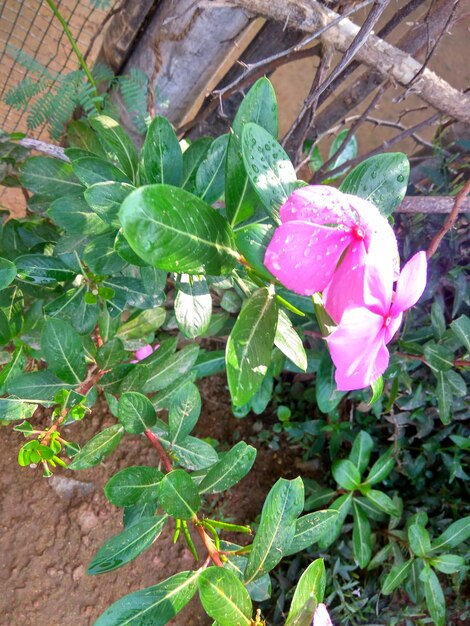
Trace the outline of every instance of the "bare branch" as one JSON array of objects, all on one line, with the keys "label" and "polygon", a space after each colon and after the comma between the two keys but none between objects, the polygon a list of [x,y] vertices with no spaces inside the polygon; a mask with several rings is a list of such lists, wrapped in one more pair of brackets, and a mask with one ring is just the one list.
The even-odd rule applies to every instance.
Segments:
[{"label": "bare branch", "polygon": [[[395,210],[398,213],[405,213],[444,214],[449,213],[453,210],[456,200],[456,196],[407,196]],[[470,213],[470,198],[464,198],[459,208],[459,213]]]},{"label": "bare branch", "polygon": [[470,192],[470,177],[456,196],[452,210],[441,229],[436,234],[433,238],[426,252],[427,259],[430,259],[434,255],[438,248],[440,243],[444,237],[451,229],[454,225],[456,221],[462,205]]},{"label": "bare branch", "polygon": [[24,147],[40,152],[49,156],[57,158],[64,161],[69,162],[70,160],[65,154],[63,147],[52,144],[47,143],[36,139],[28,138],[22,138],[18,143]]}]

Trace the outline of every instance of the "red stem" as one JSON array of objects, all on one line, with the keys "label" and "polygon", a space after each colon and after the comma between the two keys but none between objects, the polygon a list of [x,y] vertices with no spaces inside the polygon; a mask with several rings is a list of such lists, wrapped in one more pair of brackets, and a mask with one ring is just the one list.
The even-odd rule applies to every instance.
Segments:
[{"label": "red stem", "polygon": [[159,439],[150,429],[145,429],[145,435],[149,440],[159,455],[164,466],[165,470],[167,473],[172,471],[172,465],[170,460]]}]

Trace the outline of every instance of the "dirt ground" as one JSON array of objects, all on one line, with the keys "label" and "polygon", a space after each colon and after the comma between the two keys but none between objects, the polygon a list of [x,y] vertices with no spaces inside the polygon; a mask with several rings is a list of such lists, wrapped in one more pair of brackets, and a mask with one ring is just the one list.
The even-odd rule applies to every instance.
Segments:
[{"label": "dirt ground", "polygon": [[[0,513],[0,625],[8,626],[91,626],[107,607],[124,595],[154,584],[180,571],[194,568],[193,556],[181,541],[173,546],[170,528],[145,552],[132,562],[114,572],[94,577],[85,575],[86,567],[102,543],[122,530],[121,510],[108,503],[103,494],[103,488],[109,478],[118,470],[134,464],[156,465],[158,461],[154,450],[142,437],[127,435],[117,450],[99,466],[91,470],[74,472],[58,469],[53,479],[43,479],[39,470],[19,467],[16,462],[17,451],[24,440],[21,434],[5,427],[0,429],[0,482],[2,493]],[[196,431],[202,436],[210,436],[230,447],[241,437],[259,448],[255,469],[227,496],[223,496],[209,503],[211,507],[216,507],[219,515],[229,515],[239,523],[252,521],[260,511],[266,493],[278,477],[292,478],[300,473],[296,468],[293,452],[278,454],[256,444],[256,416],[237,421],[229,412],[230,402],[224,378],[218,377],[200,384],[204,407]],[[115,422],[100,402],[85,422],[71,425],[69,437],[83,443],[100,429]],[[208,626],[213,622],[204,613],[197,598],[193,600],[171,623],[175,626]]]}]

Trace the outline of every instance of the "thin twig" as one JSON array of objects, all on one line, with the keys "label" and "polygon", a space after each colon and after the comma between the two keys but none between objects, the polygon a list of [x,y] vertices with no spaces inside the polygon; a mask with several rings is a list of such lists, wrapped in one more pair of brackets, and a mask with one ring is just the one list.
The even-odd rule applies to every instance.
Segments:
[{"label": "thin twig", "polygon": [[441,229],[436,234],[432,240],[427,250],[426,255],[428,260],[434,255],[444,237],[451,229],[454,225],[457,219],[461,206],[469,193],[470,193],[470,177],[456,196],[453,208]]},{"label": "thin twig", "polygon": [[164,466],[166,472],[172,472],[172,464],[168,456],[159,439],[150,429],[145,429],[145,436],[148,438],[152,445],[156,450]]},{"label": "thin twig", "polygon": [[22,146],[62,160],[70,163],[70,160],[65,154],[63,147],[52,144],[47,143],[43,141],[31,138],[23,138],[17,142]]}]

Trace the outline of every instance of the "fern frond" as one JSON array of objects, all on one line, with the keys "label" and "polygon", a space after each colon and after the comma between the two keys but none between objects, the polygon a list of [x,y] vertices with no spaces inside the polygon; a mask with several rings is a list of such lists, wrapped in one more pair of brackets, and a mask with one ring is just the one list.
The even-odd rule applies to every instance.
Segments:
[{"label": "fern frond", "polygon": [[141,133],[145,133],[150,122],[147,106],[148,78],[142,71],[136,68],[131,68],[129,74],[118,77],[118,87],[123,101],[133,123],[137,130]]},{"label": "fern frond", "polygon": [[58,77],[56,73],[52,74],[47,67],[23,50],[17,48],[11,44],[6,45],[6,52],[14,61],[22,66],[28,71],[38,75],[38,77],[45,77],[51,80],[56,79]]},{"label": "fern frond", "polygon": [[29,76],[26,77],[9,90],[4,99],[4,102],[8,105],[18,110],[27,107],[32,99],[46,89],[50,82],[47,78],[43,77],[36,80]]},{"label": "fern frond", "polygon": [[54,107],[56,95],[53,91],[49,91],[34,101],[30,107],[27,119],[27,129],[32,130],[48,122],[48,119]]},{"label": "fern frond", "polygon": [[99,63],[95,65],[92,71],[92,74],[97,84],[105,83],[108,87],[115,79],[115,75],[110,67],[103,63]]}]

